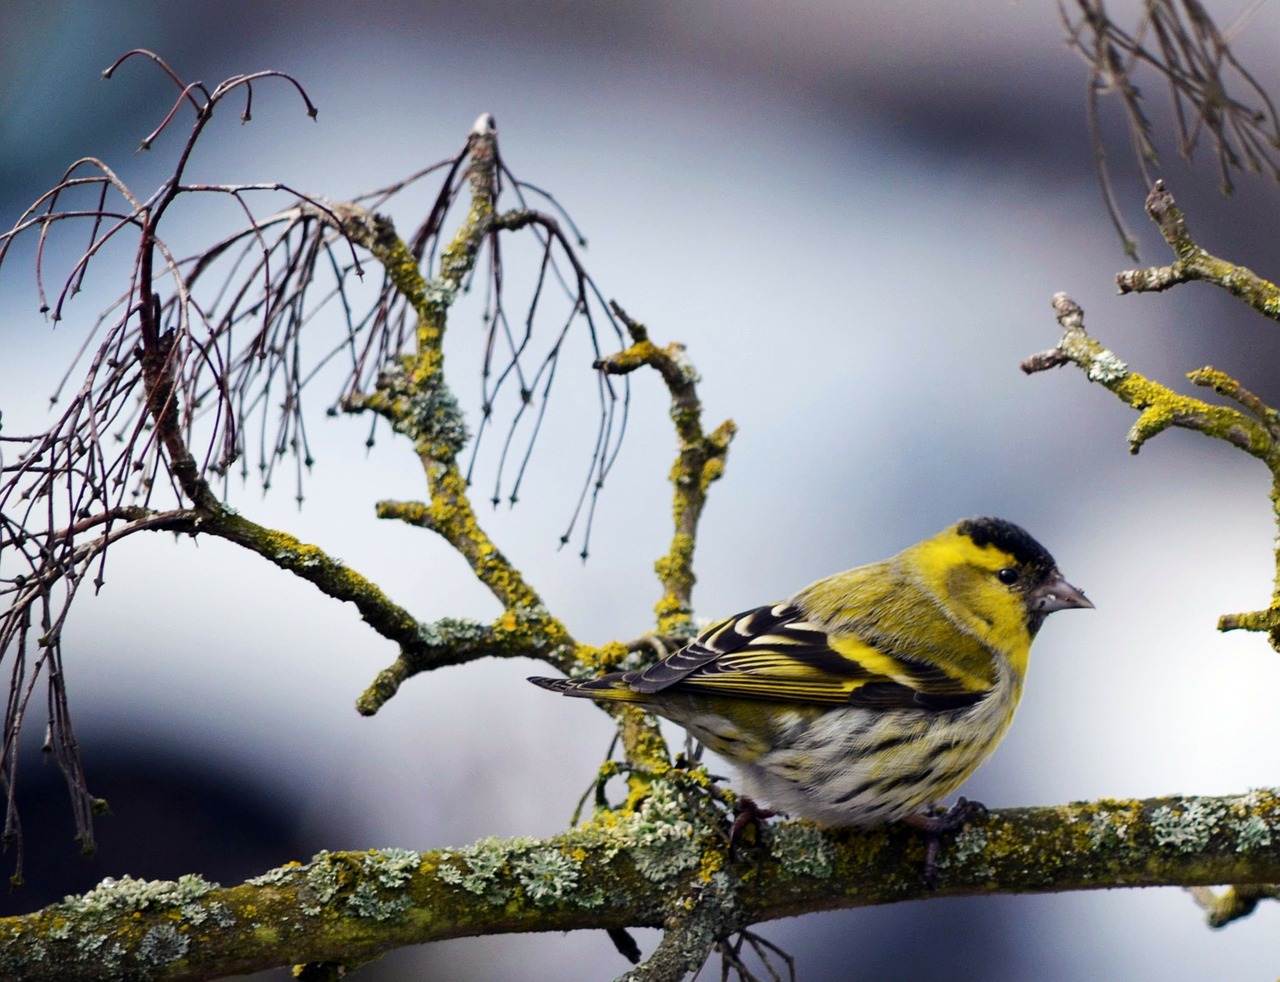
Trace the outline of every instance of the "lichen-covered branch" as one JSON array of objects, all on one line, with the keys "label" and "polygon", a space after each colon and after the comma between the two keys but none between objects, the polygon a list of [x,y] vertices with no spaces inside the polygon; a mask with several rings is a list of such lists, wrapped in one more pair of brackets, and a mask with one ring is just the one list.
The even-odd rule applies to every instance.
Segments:
[{"label": "lichen-covered branch", "polygon": [[1239,298],[1264,316],[1280,321],[1280,288],[1246,268],[1214,256],[1198,245],[1189,232],[1184,215],[1162,180],[1157,180],[1146,201],[1146,211],[1156,223],[1176,258],[1172,265],[1124,271],[1116,275],[1119,293],[1163,291],[1181,283],[1198,280],[1212,283]]},{"label": "lichen-covered branch", "polygon": [[378,675],[356,702],[357,710],[363,715],[373,715],[397,693],[402,683],[412,676],[441,667],[460,664],[486,657],[522,657],[541,658],[552,664],[565,663],[575,656],[573,643],[565,636],[560,642],[555,642],[557,622],[549,618],[543,608],[505,611],[492,625],[483,625],[475,621],[447,618],[428,624],[418,624],[415,644],[404,645],[398,658]]},{"label": "lichen-covered branch", "polygon": [[504,615],[490,628],[436,631],[431,646],[404,647],[395,663],[383,671],[360,698],[357,706],[363,714],[374,714],[408,677],[438,666],[486,654],[537,654],[567,671],[577,646],[560,621],[550,615],[537,593],[486,534],[477,519],[457,457],[469,437],[459,405],[445,382],[443,344],[450,309],[485,239],[492,232],[497,168],[496,130],[487,114],[477,122],[468,143],[471,202],[467,217],[441,254],[438,276],[425,278],[411,249],[396,233],[390,220],[351,203],[335,208],[343,234],[369,251],[384,268],[393,287],[416,316],[416,350],[379,374],[374,391],[346,399],[348,411],[372,411],[389,422],[394,430],[411,439],[424,470],[430,495],[429,502],[380,502],[377,515],[436,531],[467,560],[475,574],[503,605]]},{"label": "lichen-covered branch", "polygon": [[[1135,454],[1148,439],[1171,427],[1187,428],[1224,441],[1262,461],[1272,474],[1272,503],[1275,520],[1280,528],[1280,440],[1275,413],[1235,380],[1210,366],[1189,373],[1188,378],[1197,385],[1208,387],[1238,403],[1242,409],[1210,404],[1178,393],[1131,370],[1124,362],[1085,331],[1082,308],[1065,294],[1059,292],[1052,301],[1064,334],[1056,347],[1028,358],[1021,367],[1029,374],[1074,362],[1090,380],[1103,386],[1140,413],[1127,435],[1131,452]],[[1272,603],[1267,610],[1225,615],[1219,619],[1219,631],[1241,629],[1268,632],[1273,647],[1280,651],[1280,553],[1277,549]]]},{"label": "lichen-covered branch", "polygon": [[[676,429],[678,452],[670,476],[673,487],[673,535],[669,551],[655,563],[663,594],[655,606],[658,636],[692,637],[692,590],[696,579],[693,566],[698,526],[710,485],[722,475],[728,449],[737,427],[728,419],[710,434],[704,434],[701,421],[702,407],[695,388],[700,376],[685,355],[685,346],[674,342],[661,349],[650,340],[646,327],[630,317],[615,301],[610,308],[626,326],[633,343],[624,350],[596,360],[595,367],[608,375],[626,375],[645,365],[657,370],[672,397],[670,414]],[[632,706],[605,707],[619,718],[623,744],[628,761],[638,768],[628,777],[633,797],[647,793],[651,774],[668,766],[670,754],[653,718]],[[638,967],[636,978],[658,978],[653,963]],[[662,952],[685,950],[670,931]],[[667,964],[665,953],[658,963]]]},{"label": "lichen-covered branch", "polygon": [[702,406],[695,389],[699,376],[685,354],[685,346],[674,342],[661,349],[650,341],[646,327],[630,318],[616,302],[612,310],[626,325],[634,343],[627,349],[597,361],[595,366],[608,374],[626,374],[646,365],[658,371],[671,395],[671,415],[677,434],[678,454],[672,469],[674,534],[669,552],[654,564],[664,592],[656,607],[658,634],[691,634],[691,593],[695,581],[693,563],[698,525],[710,484],[722,476],[730,442],[737,430],[733,420],[726,420],[710,434],[704,434],[701,423]]},{"label": "lichen-covered branch", "polygon": [[205,979],[297,963],[360,964],[398,946],[482,934],[665,925],[670,929],[658,952],[631,977],[665,979],[700,963],[712,944],[759,922],[809,912],[937,897],[1171,885],[1201,886],[1280,880],[1280,797],[1272,790],[1227,797],[1120,800],[993,812],[962,830],[943,850],[936,890],[928,890],[921,875],[923,839],[903,827],[823,832],[802,821],[763,827],[759,844],[729,852],[723,833],[690,820],[680,799],[662,784],[651,800],[632,814],[602,813],[587,825],[550,839],[486,840],[461,849],[321,853],[305,864],[291,863],[234,887],[219,887],[193,875],[174,882],[108,881],[86,894],[29,915],[0,920],[0,975],[15,982],[48,978],[52,966],[67,981],[116,978]]},{"label": "lichen-covered branch", "polygon": [[[1022,365],[1023,371],[1030,374],[1068,363],[1077,364],[1090,380],[1105,387],[1140,414],[1127,436],[1131,453],[1137,453],[1145,442],[1170,427],[1190,429],[1228,442],[1273,466],[1280,466],[1277,440],[1270,427],[1273,421],[1229,407],[1213,405],[1178,393],[1132,370],[1114,353],[1088,334],[1084,326],[1083,309],[1064,293],[1054,295],[1053,306],[1064,333],[1055,349],[1030,357]],[[1226,377],[1210,368],[1192,374],[1193,381],[1213,385]]]},{"label": "lichen-covered branch", "polygon": [[[1086,333],[1082,308],[1063,292],[1055,295],[1052,302],[1063,333],[1057,347],[1026,358],[1021,367],[1028,375],[1074,362],[1091,381],[1102,385],[1140,413],[1127,435],[1132,454],[1151,438],[1170,427],[1190,429],[1224,441],[1264,462],[1272,476],[1272,514],[1280,531],[1280,414],[1231,376],[1210,366],[1187,373],[1190,382],[1210,389],[1239,407],[1215,405],[1181,394],[1132,370],[1117,355]],[[1117,279],[1121,293],[1162,289],[1198,278],[1218,284],[1269,318],[1280,316],[1280,289],[1246,269],[1209,255],[1192,240],[1184,218],[1163,182],[1158,180],[1147,200],[1147,210],[1178,257],[1173,266],[1119,273]],[[1217,626],[1222,631],[1241,629],[1268,633],[1271,646],[1280,652],[1280,537],[1276,549],[1272,601],[1266,610],[1222,615]]]}]

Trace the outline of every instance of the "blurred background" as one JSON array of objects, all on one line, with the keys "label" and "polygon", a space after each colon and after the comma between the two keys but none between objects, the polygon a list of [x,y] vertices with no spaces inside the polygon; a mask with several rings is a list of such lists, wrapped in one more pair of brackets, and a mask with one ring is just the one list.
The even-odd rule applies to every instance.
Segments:
[{"label": "blurred background", "polygon": [[[1277,404],[1275,327],[1204,284],[1144,297],[1116,297],[1113,274],[1127,266],[1097,187],[1084,116],[1086,77],[1050,2],[638,4],[548,3],[73,4],[11,0],[0,9],[0,225],[8,225],[79,156],[98,156],[144,194],[170,169],[180,130],[134,153],[175,99],[171,84],[139,60],[103,84],[98,74],[128,48],[152,48],[190,81],[273,67],[297,76],[321,111],[313,123],[284,84],[257,86],[252,123],[216,118],[191,165],[201,181],[273,181],[343,200],[455,153],[481,111],[496,115],[505,159],[517,175],[555,193],[590,240],[584,257],[597,283],[664,342],[681,340],[698,370],[708,426],[732,416],[741,428],[706,513],[698,551],[697,613],[706,618],[785,596],[819,576],[886,556],[966,515],[995,514],[1027,526],[1098,609],[1052,618],[1041,635],[1017,724],[964,792],[994,807],[1173,793],[1224,794],[1278,783],[1280,663],[1261,637],[1215,632],[1218,614],[1266,606],[1273,569],[1266,469],[1229,447],[1170,431],[1131,458],[1123,441],[1134,414],[1073,368],[1025,378],[1017,364],[1059,337],[1049,298],[1064,289],[1086,308],[1088,329],[1138,370],[1166,382],[1211,363]],[[174,877],[193,870],[227,884],[321,849],[461,846],[483,836],[560,832],[609,745],[608,718],[526,684],[538,662],[482,662],[414,678],[376,718],[359,718],[352,701],[395,653],[347,607],[226,543],[136,537],[110,556],[105,590],[77,602],[66,635],[68,689],[93,792],[111,800],[96,858],[79,857],[60,779],[52,766],[25,772],[20,797],[28,837],[27,886],[3,898],[5,912],[26,912],[110,876]],[[762,934],[796,954],[801,979],[1274,978],[1280,970],[1276,905],[1214,933],[1182,890],[928,901],[764,924]],[[667,549],[672,436],[659,380],[634,377],[629,434],[596,514],[589,563],[557,546],[589,464],[596,407],[587,341],[573,338],[518,507],[484,510],[489,531],[579,639],[595,643],[645,632],[658,591],[651,563]],[[375,500],[422,497],[421,473],[407,443],[383,433],[366,452],[367,421],[323,417],[331,392],[317,392],[309,427],[316,463],[300,510],[289,487],[234,486],[233,504],[247,515],[316,543],[363,571],[422,620],[497,612],[460,560],[423,531],[374,519]],[[28,241],[0,274],[0,404],[6,437],[48,426],[48,398],[131,256],[107,253],[56,331],[39,313]],[[597,980],[627,968],[602,932],[464,940],[392,953],[359,977]],[[1165,140],[1162,171],[1203,246],[1273,277],[1280,192],[1264,178],[1243,178],[1224,201],[1210,155],[1188,168]],[[1209,3],[1244,61],[1274,95],[1280,15],[1273,6]],[[1148,265],[1168,254],[1146,219],[1118,113],[1107,116],[1119,201]],[[475,420],[482,325],[451,323],[450,380]],[[172,217],[169,233],[192,247],[242,220],[231,203]],[[433,193],[425,187],[387,209],[405,235],[422,220]],[[51,247],[52,269],[84,248],[72,231]],[[1164,125],[1164,99],[1152,78],[1148,111]],[[479,502],[496,461],[481,455]]]}]

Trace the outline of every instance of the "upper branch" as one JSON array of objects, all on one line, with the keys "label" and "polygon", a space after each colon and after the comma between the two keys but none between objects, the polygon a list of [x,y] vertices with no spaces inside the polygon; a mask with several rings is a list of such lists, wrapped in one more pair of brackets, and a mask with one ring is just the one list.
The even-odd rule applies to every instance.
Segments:
[{"label": "upper branch", "polygon": [[[467,560],[477,578],[486,585],[504,607],[504,613],[474,651],[536,654],[566,670],[579,647],[559,620],[551,616],[536,591],[495,545],[477,519],[457,457],[469,437],[459,406],[445,379],[443,344],[449,312],[484,243],[495,235],[494,212],[497,189],[497,141],[492,118],[485,114],[474,127],[466,151],[470,159],[466,175],[471,197],[468,214],[440,256],[438,275],[427,279],[419,268],[415,253],[396,233],[391,221],[353,204],[337,208],[343,233],[370,251],[387,272],[389,284],[415,317],[416,350],[380,373],[372,392],[350,396],[344,403],[349,411],[370,410],[390,422],[394,430],[411,438],[426,476],[429,502],[379,502],[378,517],[393,518],[437,532]],[[382,672],[357,703],[362,713],[374,713],[408,677],[441,663],[407,648],[392,666]]]},{"label": "upper branch", "polygon": [[1157,180],[1146,200],[1146,209],[1177,258],[1172,265],[1121,272],[1116,276],[1119,293],[1161,291],[1183,282],[1202,280],[1218,286],[1243,300],[1258,312],[1271,319],[1280,320],[1280,288],[1246,268],[1213,256],[1197,244],[1190,234],[1184,215],[1162,180]]},{"label": "upper branch", "polygon": [[[1087,333],[1084,326],[1083,309],[1064,293],[1057,293],[1052,302],[1064,334],[1055,348],[1028,358],[1022,365],[1023,372],[1030,374],[1072,362],[1084,371],[1090,380],[1102,385],[1140,413],[1128,434],[1130,453],[1136,453],[1147,440],[1171,426],[1194,430],[1230,443],[1263,461],[1272,469],[1280,468],[1279,439],[1271,417],[1259,417],[1230,407],[1213,405],[1180,394],[1132,370],[1116,355]],[[1216,384],[1223,375],[1204,368],[1190,376],[1199,384]],[[1220,391],[1232,391],[1224,386]]]},{"label": "upper branch", "polygon": [[542,601],[520,573],[502,555],[476,520],[456,458],[468,436],[458,403],[444,378],[443,341],[450,309],[488,231],[494,210],[496,135],[490,116],[482,116],[469,139],[471,204],[468,216],[441,255],[439,275],[428,281],[423,276],[411,251],[396,234],[390,221],[352,205],[343,210],[343,230],[382,263],[392,284],[416,314],[416,352],[380,375],[374,392],[346,400],[351,411],[371,410],[389,421],[396,430],[410,437],[424,469],[432,501],[417,509],[388,505],[380,508],[379,516],[401,518],[436,530],[467,559],[476,575],[507,609],[543,607]]},{"label": "upper branch", "polygon": [[[1064,334],[1056,347],[1026,359],[1021,368],[1029,374],[1074,362],[1090,379],[1104,386],[1140,413],[1128,435],[1131,452],[1136,453],[1146,440],[1172,426],[1194,430],[1225,441],[1262,461],[1271,472],[1273,517],[1280,530],[1280,415],[1234,378],[1210,366],[1188,373],[1193,384],[1211,389],[1240,407],[1213,405],[1180,394],[1129,369],[1127,365],[1085,332],[1082,309],[1064,293],[1057,293],[1052,302]],[[1147,210],[1178,257],[1170,267],[1122,272],[1116,277],[1121,292],[1159,290],[1197,278],[1220,285],[1264,315],[1280,320],[1280,289],[1246,269],[1209,255],[1193,241],[1183,216],[1162,182],[1157,181],[1147,200]],[[1280,542],[1277,538],[1272,600],[1266,610],[1222,615],[1218,630],[1242,629],[1267,632],[1273,648],[1280,651]]]},{"label": "upper branch", "polygon": [[671,416],[675,426],[679,450],[672,470],[674,534],[669,552],[654,564],[664,592],[656,607],[658,634],[692,634],[692,591],[695,581],[693,563],[698,527],[710,485],[722,476],[730,442],[737,430],[733,420],[726,420],[710,434],[705,434],[701,425],[702,406],[696,391],[699,375],[686,357],[684,345],[674,342],[662,349],[653,344],[644,325],[632,320],[618,304],[612,304],[614,312],[627,327],[633,342],[629,348],[595,362],[596,367],[609,374],[626,374],[646,364],[659,372],[671,395]]}]

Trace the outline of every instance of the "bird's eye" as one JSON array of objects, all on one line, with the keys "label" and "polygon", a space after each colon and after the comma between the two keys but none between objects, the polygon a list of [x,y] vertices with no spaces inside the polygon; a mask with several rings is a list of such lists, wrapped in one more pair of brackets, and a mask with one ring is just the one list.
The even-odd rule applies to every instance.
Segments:
[{"label": "bird's eye", "polygon": [[1012,585],[1018,581],[1018,572],[1015,568],[1007,567],[999,570],[996,575],[1000,582],[1006,585]]}]

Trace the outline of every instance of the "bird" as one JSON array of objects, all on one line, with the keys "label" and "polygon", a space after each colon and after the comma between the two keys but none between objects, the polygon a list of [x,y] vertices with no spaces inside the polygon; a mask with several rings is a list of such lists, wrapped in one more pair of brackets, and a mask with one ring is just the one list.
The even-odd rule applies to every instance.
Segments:
[{"label": "bird", "polygon": [[931,814],[989,756],[1008,729],[1021,696],[1031,645],[1049,612],[1093,606],[1084,593],[1066,581],[1049,552],[1021,527],[997,517],[965,519],[885,560],[819,579],[784,601],[747,610],[711,624],[686,645],[647,668],[582,679],[532,677],[533,684],[570,696],[630,704],[673,721],[736,768],[743,797],[824,827],[871,826],[903,821],[932,835],[958,827],[982,806],[964,802],[941,819]]}]

